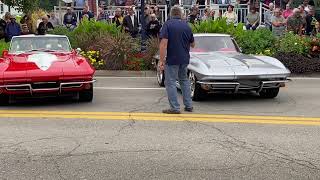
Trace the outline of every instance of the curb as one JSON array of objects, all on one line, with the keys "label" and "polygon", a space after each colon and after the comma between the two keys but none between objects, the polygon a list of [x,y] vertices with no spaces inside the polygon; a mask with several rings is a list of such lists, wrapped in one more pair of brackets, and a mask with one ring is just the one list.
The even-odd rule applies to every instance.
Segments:
[{"label": "curb", "polygon": [[[99,76],[116,77],[156,77],[156,71],[131,71],[113,70],[96,70],[95,75],[95,76]],[[291,78],[320,78],[320,73],[308,73],[304,74],[292,74],[288,77]]]}]

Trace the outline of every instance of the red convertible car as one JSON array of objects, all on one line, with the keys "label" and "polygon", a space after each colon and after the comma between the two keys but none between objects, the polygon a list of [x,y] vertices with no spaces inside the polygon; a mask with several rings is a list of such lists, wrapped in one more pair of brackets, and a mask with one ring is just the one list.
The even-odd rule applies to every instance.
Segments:
[{"label": "red convertible car", "polygon": [[8,103],[10,98],[23,97],[36,97],[77,96],[80,101],[89,102],[93,100],[93,85],[94,81],[93,77],[95,70],[85,58],[79,55],[79,50],[73,50],[67,37],[58,35],[45,35],[41,36],[35,35],[27,35],[14,37],[13,38],[10,45],[10,49],[3,51],[2,57],[0,59],[0,102],[3,104]]}]

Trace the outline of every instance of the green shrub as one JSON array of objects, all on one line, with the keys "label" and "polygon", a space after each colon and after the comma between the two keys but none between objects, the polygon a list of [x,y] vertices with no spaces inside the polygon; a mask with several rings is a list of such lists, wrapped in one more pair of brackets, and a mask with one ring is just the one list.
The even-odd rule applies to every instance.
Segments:
[{"label": "green shrub", "polygon": [[277,45],[277,52],[282,53],[293,53],[303,55],[308,55],[308,52],[309,54],[311,47],[311,43],[310,45],[311,39],[308,37],[302,37],[298,35],[296,35],[292,33],[286,33],[284,37],[280,39]]},{"label": "green shrub", "polygon": [[226,34],[237,35],[243,33],[243,24],[239,23],[235,28],[235,25],[232,23],[228,24],[225,18],[222,18],[218,20],[208,20],[204,21],[194,24],[190,24],[192,29],[193,33],[221,33]]},{"label": "green shrub", "polygon": [[122,70],[126,68],[126,63],[130,57],[140,51],[140,46],[139,41],[133,38],[128,34],[124,33],[117,33],[119,34],[111,35],[112,34],[107,34],[99,39],[95,40],[97,41],[89,46],[88,45],[88,49],[99,51],[101,55],[101,58],[105,60],[105,64],[107,69],[112,70]]},{"label": "green shrub", "polygon": [[268,55],[272,55],[275,48],[275,45],[276,39],[273,35],[271,31],[267,29],[257,29],[259,30],[251,31],[244,31],[243,33],[239,34],[236,36],[236,40],[239,45],[244,53],[249,54],[264,54],[268,53]]},{"label": "green shrub", "polygon": [[7,43],[3,40],[1,40],[0,43],[0,57],[2,54],[3,50],[8,50],[10,45],[10,43]]},{"label": "green shrub", "polygon": [[115,36],[121,33],[121,31],[119,27],[118,26],[117,28],[115,24],[110,24],[103,22],[95,21],[83,20],[79,25],[73,32],[73,35],[76,40],[75,46],[80,47],[80,48],[85,50],[89,50],[87,46],[94,43],[97,41],[107,35],[110,34],[113,36]]},{"label": "green shrub", "polygon": [[50,31],[50,34],[61,35],[66,35],[68,37],[72,47],[74,48],[78,48],[76,46],[77,43],[75,38],[74,37],[74,33],[67,28],[63,26],[58,26],[60,27],[56,27],[54,30]]}]

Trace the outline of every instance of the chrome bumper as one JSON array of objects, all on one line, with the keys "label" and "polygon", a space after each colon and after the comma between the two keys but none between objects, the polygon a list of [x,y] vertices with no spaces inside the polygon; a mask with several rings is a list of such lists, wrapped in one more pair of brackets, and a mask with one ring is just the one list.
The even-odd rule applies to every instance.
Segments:
[{"label": "chrome bumper", "polygon": [[[280,87],[284,84],[290,81],[288,80],[279,80],[275,81],[261,81],[260,85],[258,86],[245,86],[238,82],[210,82],[198,81],[196,82],[202,85],[208,86],[211,88],[209,89],[226,90],[233,90],[235,94],[236,93],[240,90],[256,90],[257,93],[261,92],[263,89],[270,88],[276,88]],[[271,86],[266,86],[269,85]]]},{"label": "chrome bumper", "polygon": [[[88,84],[96,82],[96,80],[92,80],[90,81],[74,82],[70,82],[60,83],[59,87],[55,88],[34,88],[33,89],[32,84],[25,84],[7,85],[1,85],[0,88],[6,88],[7,91],[29,91],[32,96],[33,92],[42,91],[40,92],[47,91],[59,91],[60,95],[61,94],[63,89],[77,88],[81,88],[84,84]],[[45,83],[53,83],[51,82],[40,82],[44,84]]]}]

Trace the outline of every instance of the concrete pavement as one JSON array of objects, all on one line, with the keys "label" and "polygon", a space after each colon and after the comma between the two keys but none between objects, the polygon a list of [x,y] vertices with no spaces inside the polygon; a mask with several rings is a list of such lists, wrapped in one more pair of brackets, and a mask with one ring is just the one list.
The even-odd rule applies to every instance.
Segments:
[{"label": "concrete pavement", "polygon": [[[121,78],[99,77],[95,90],[95,100],[91,103],[77,103],[72,101],[50,100],[29,102],[22,101],[0,108],[0,179],[118,179],[300,179],[320,179],[320,142],[320,128],[318,124],[320,113],[319,79],[296,79],[280,92],[278,98],[270,100],[261,99],[253,95],[219,95],[211,96],[207,101],[195,103],[196,113],[176,116],[165,116],[159,113],[163,108],[167,108],[167,102],[164,89],[158,88],[154,78]],[[303,124],[285,122],[280,125],[276,122],[289,121],[293,122],[302,121]],[[239,122],[228,122],[228,119],[238,120]],[[249,120],[260,121],[251,123],[244,122]],[[271,120],[268,124],[258,123]],[[306,125],[306,121],[316,123]]]}]

